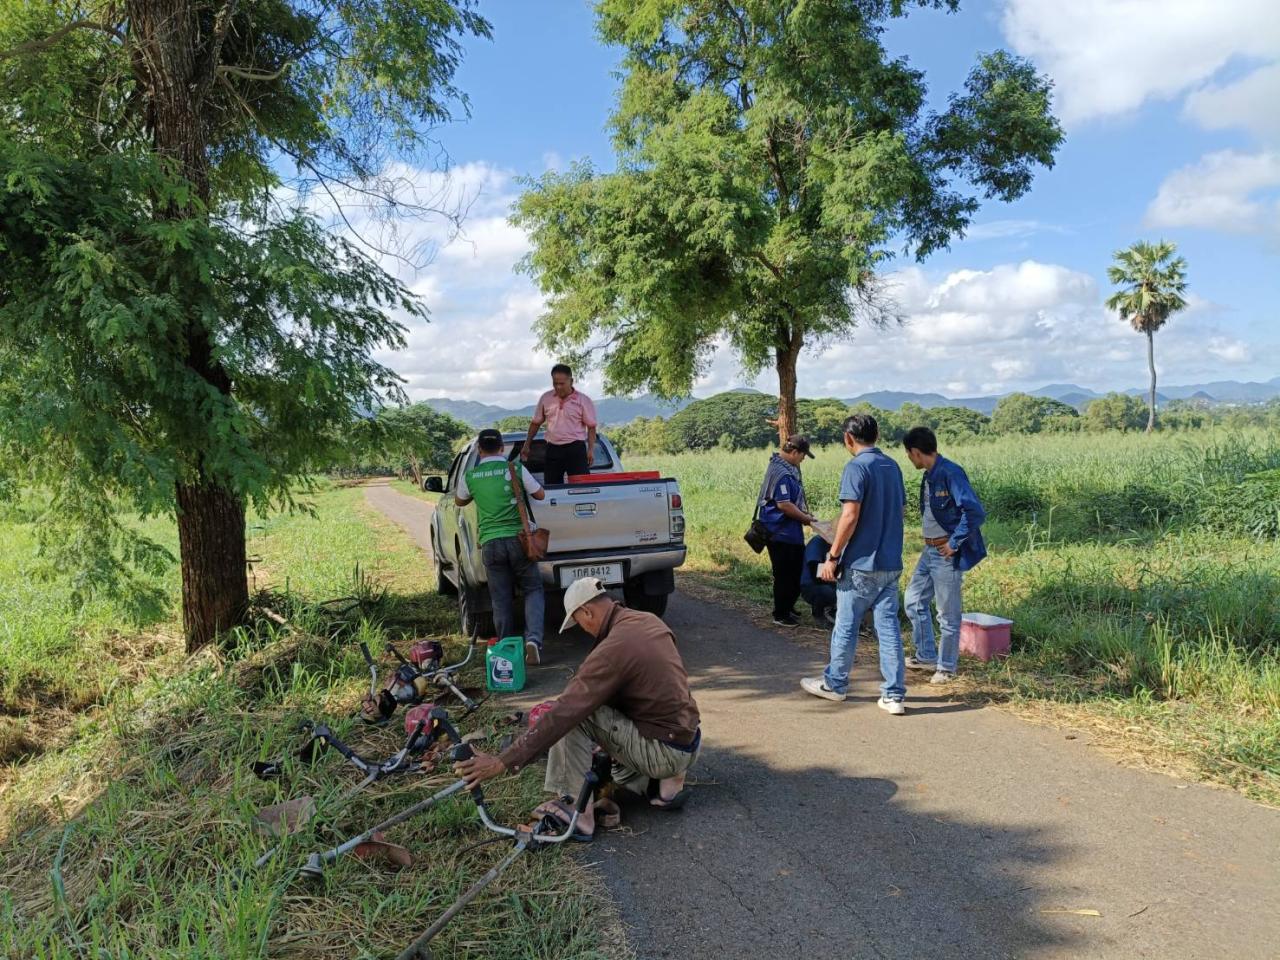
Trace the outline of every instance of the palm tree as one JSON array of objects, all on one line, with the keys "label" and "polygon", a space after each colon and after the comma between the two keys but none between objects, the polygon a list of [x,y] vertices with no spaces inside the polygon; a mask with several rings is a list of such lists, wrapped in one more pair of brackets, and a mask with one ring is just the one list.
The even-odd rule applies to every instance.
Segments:
[{"label": "palm tree", "polygon": [[1157,377],[1154,359],[1154,333],[1162,327],[1173,313],[1185,308],[1186,262],[1182,256],[1175,257],[1176,245],[1163,240],[1156,243],[1138,241],[1129,248],[1115,253],[1113,264],[1107,269],[1110,283],[1124,287],[1106,300],[1107,308],[1118,311],[1121,319],[1129,321],[1135,330],[1147,336],[1150,376],[1149,413],[1147,432],[1154,431],[1156,412],[1156,387]]}]

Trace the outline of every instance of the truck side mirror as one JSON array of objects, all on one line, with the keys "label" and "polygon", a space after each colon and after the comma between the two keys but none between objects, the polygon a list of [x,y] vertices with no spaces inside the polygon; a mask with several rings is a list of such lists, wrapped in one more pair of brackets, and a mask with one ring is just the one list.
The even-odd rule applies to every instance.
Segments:
[{"label": "truck side mirror", "polygon": [[444,493],[443,480],[440,476],[428,476],[424,482],[424,488],[427,492],[440,493]]}]

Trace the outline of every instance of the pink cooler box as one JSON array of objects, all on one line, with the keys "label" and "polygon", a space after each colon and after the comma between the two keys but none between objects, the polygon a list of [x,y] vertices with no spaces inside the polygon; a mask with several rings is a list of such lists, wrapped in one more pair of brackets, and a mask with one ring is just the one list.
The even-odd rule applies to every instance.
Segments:
[{"label": "pink cooler box", "polygon": [[1010,635],[1012,620],[981,613],[964,613],[962,617],[960,637],[960,652],[986,661],[998,656],[1007,656],[1010,652]]}]

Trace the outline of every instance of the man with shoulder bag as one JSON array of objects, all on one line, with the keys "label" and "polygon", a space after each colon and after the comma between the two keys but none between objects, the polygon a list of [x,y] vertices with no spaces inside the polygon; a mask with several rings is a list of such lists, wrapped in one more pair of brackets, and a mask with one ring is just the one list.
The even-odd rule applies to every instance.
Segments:
[{"label": "man with shoulder bag", "polygon": [[773,579],[773,622],[778,626],[795,627],[800,623],[794,608],[799,596],[805,549],[804,527],[813,523],[815,518],[808,511],[800,468],[804,459],[813,457],[807,437],[794,435],[787,438],[778,453],[773,454],[768,464],[757,501],[756,516],[746,538],[753,547],[752,536],[762,540],[769,554]]},{"label": "man with shoulder bag", "polygon": [[489,587],[496,629],[499,637],[515,636],[515,587],[518,583],[523,594],[525,615],[525,662],[539,663],[543,637],[545,601],[542,581],[537,562],[545,555],[548,543],[548,531],[533,529],[524,498],[545,499],[545,491],[525,466],[508,463],[501,433],[493,428],[479,432],[477,443],[480,456],[475,466],[465,472],[458,485],[456,503],[461,506],[476,502],[482,556]]}]

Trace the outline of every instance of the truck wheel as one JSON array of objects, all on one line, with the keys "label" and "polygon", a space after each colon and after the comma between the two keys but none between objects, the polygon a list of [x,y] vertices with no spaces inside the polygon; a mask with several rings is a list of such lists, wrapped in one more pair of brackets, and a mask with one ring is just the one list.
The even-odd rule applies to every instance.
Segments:
[{"label": "truck wheel", "polygon": [[651,613],[660,617],[664,615],[668,602],[668,593],[650,594],[645,592],[641,581],[632,580],[625,583],[623,589],[625,602],[629,608]]},{"label": "truck wheel", "polygon": [[459,586],[457,590],[457,598],[461,631],[463,635],[470,639],[494,636],[494,625],[491,611],[481,611],[481,599],[479,590],[469,585],[459,569]]}]

